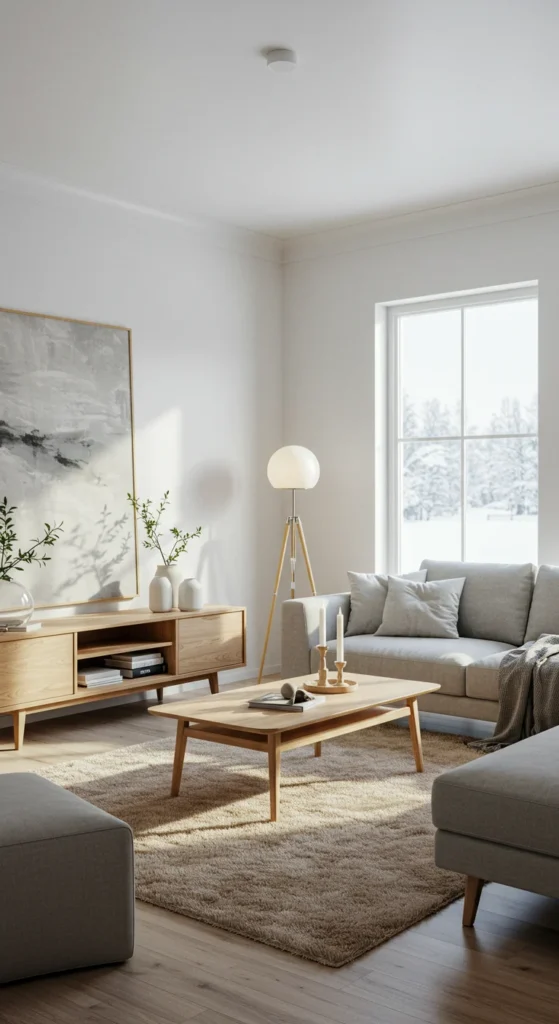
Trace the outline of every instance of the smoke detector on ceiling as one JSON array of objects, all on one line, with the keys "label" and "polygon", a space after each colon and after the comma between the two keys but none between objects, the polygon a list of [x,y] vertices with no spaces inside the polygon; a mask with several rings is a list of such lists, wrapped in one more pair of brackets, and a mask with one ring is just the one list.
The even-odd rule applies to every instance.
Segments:
[{"label": "smoke detector on ceiling", "polygon": [[297,57],[295,51],[283,48],[269,49],[266,54],[267,64],[270,70],[276,73],[289,73],[295,69],[297,62]]}]

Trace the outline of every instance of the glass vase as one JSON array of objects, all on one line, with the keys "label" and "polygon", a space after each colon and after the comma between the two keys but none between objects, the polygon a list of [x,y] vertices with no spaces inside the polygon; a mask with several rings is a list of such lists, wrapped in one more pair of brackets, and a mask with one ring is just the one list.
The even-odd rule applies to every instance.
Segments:
[{"label": "glass vase", "polygon": [[0,630],[7,627],[23,625],[27,623],[34,611],[34,602],[30,593],[20,584],[14,581],[0,580]]}]

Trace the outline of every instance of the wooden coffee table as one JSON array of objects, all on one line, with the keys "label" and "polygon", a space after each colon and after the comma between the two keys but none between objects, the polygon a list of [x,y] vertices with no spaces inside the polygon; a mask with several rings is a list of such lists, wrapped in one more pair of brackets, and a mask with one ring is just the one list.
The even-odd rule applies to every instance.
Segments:
[{"label": "wooden coffee table", "polygon": [[[272,682],[269,686],[253,685],[200,698],[149,708],[150,714],[177,719],[177,729],[171,795],[179,796],[184,761],[188,737],[260,751],[268,755],[271,821],[277,821],[279,814],[280,760],[283,751],[314,744],[314,756],[321,756],[321,741],[400,718],[409,718],[411,741],[417,772],[423,771],[423,762],[417,697],[440,689],[440,685],[350,673],[359,685],[353,692],[327,696],[324,702],[306,712],[296,713],[251,709],[246,706],[249,699],[280,688],[281,682]],[[315,680],[314,674],[290,680],[299,687]]]}]

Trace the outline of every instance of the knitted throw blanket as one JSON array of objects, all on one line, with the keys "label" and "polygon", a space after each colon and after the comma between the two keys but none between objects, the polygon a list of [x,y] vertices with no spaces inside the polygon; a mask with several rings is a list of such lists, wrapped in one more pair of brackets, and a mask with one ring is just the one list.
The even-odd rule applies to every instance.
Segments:
[{"label": "knitted throw blanket", "polygon": [[467,745],[485,751],[497,750],[535,734],[559,725],[559,635],[542,634],[538,639],[506,653],[501,662],[499,672],[499,713],[494,736],[487,740],[474,742]]}]

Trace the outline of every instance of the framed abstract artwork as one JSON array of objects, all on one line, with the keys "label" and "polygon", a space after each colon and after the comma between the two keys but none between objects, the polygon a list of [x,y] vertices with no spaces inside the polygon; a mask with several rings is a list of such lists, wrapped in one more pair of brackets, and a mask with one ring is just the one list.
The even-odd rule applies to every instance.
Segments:
[{"label": "framed abstract artwork", "polygon": [[50,552],[52,558],[44,567],[28,565],[18,577],[40,606],[74,605],[92,602],[132,598],[138,593],[138,566],[135,516],[126,495],[135,493],[131,356],[131,332],[126,328],[0,308],[0,491],[17,510],[18,537],[24,542],[41,535],[43,523],[64,523],[61,539]]}]

